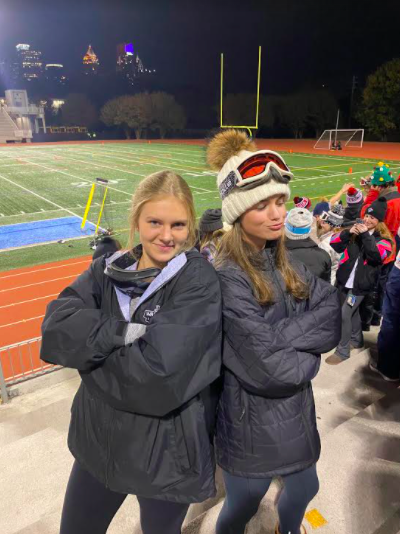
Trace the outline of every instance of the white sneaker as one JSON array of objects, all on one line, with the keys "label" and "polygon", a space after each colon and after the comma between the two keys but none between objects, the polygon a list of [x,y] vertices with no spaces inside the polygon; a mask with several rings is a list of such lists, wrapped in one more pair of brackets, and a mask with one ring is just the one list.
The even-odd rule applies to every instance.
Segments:
[{"label": "white sneaker", "polygon": [[385,381],[392,382],[398,382],[400,379],[400,378],[392,378],[385,375],[378,369],[377,364],[376,362],[372,361],[371,361],[369,365],[370,370],[380,375]]}]

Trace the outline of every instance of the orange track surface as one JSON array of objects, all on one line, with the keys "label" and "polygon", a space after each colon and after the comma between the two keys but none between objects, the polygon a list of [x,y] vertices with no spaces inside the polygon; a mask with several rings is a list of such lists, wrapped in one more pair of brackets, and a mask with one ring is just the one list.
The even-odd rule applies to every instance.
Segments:
[{"label": "orange track surface", "polygon": [[[0,346],[3,347],[41,336],[40,328],[47,305],[50,301],[56,298],[59,293],[87,268],[91,261],[91,255],[68,260],[0,273]],[[20,352],[18,348],[10,350],[12,365],[9,356],[4,351],[0,353],[3,370],[6,380],[21,373],[32,366],[36,369],[40,367],[39,353],[38,346],[34,345],[30,355],[26,347]]]}]

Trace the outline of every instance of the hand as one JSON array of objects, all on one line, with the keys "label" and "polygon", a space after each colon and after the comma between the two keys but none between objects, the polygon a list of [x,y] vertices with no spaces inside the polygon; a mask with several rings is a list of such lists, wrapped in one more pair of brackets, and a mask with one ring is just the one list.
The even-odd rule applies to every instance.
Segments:
[{"label": "hand", "polygon": [[359,234],[364,234],[362,233],[368,232],[368,227],[364,224],[359,224],[355,225],[358,227]]},{"label": "hand", "polygon": [[349,231],[350,231],[351,234],[359,235],[360,233],[358,227],[360,225],[355,224],[355,225],[351,227]]},{"label": "hand", "polygon": [[347,193],[350,187],[355,187],[353,183],[347,183],[343,185],[342,190],[343,193]]}]

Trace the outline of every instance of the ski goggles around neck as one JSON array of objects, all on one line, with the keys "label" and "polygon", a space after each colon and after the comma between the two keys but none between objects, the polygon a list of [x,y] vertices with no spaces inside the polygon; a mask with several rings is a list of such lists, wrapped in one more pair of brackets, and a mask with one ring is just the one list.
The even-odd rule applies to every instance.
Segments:
[{"label": "ski goggles around neck", "polygon": [[234,188],[255,187],[262,183],[266,183],[272,180],[287,184],[293,178],[293,174],[282,158],[278,154],[271,151],[258,152],[244,160],[236,169],[231,170],[221,183],[219,189],[221,200],[223,200],[231,193]]}]

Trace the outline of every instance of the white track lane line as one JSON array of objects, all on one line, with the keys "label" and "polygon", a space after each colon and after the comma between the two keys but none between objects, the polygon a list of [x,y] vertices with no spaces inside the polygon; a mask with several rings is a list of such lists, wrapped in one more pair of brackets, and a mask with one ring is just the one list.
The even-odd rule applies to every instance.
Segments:
[{"label": "white track lane line", "polygon": [[47,280],[39,282],[11,288],[5,289],[0,290],[0,293],[3,293],[7,292],[21,289],[34,286],[41,285],[61,280],[75,278],[81,274],[82,273],[77,273],[72,275],[64,277],[60,277],[55,279]]},{"label": "white track lane line", "polygon": [[72,265],[76,265],[86,263],[91,263],[92,260],[91,257],[86,260],[79,261],[55,266],[51,267],[47,267],[42,269],[38,269],[29,271],[25,271],[21,273],[16,273],[8,275],[2,276],[0,276],[0,281],[4,279],[20,276],[29,275],[34,273],[43,272],[49,270],[53,270],[59,268],[63,268],[68,267]]},{"label": "white track lane line", "polygon": [[31,321],[39,319],[41,319],[45,316],[43,315],[39,316],[38,316],[22,320],[15,322],[2,325],[0,325],[0,328],[4,328],[8,327],[13,326]]},{"label": "white track lane line", "polygon": [[59,293],[57,293],[55,294],[47,295],[42,297],[38,297],[36,298],[18,302],[6,305],[0,306],[0,309],[2,309],[16,306],[28,303],[34,302],[40,300],[46,299],[51,297],[55,297],[59,295]]}]

